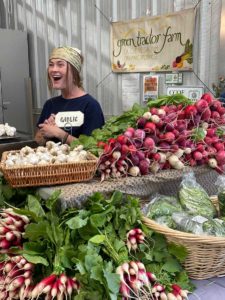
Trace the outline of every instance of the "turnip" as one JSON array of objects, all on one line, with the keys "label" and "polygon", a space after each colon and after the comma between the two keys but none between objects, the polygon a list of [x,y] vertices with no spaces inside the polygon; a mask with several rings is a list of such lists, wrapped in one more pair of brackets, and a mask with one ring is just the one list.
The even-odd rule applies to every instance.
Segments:
[{"label": "turnip", "polygon": [[152,173],[155,174],[160,170],[160,164],[159,163],[155,161],[155,162],[152,163],[149,168]]},{"label": "turnip", "polygon": [[149,120],[150,119],[152,115],[150,111],[148,111],[144,113],[143,116],[146,120]]},{"label": "turnip", "polygon": [[140,175],[140,171],[139,167],[135,166],[133,166],[129,168],[128,173],[129,175],[130,173],[130,175],[135,177]]},{"label": "turnip", "polygon": [[151,121],[156,124],[158,124],[160,121],[160,117],[157,115],[152,115],[151,117]]}]

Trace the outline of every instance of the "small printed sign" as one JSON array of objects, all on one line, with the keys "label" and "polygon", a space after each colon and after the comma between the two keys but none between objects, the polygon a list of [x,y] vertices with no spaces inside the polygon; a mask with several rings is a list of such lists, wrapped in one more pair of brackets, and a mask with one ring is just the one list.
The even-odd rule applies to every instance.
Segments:
[{"label": "small printed sign", "polygon": [[183,86],[179,87],[167,87],[167,95],[181,94],[194,101],[195,101],[201,98],[201,97],[204,93],[204,88],[202,87],[188,87]]},{"label": "small printed sign", "polygon": [[165,79],[165,83],[168,84],[182,84],[183,82],[183,74],[181,73],[168,73],[170,74],[166,74]]},{"label": "small printed sign", "polygon": [[80,111],[67,111],[63,112],[60,112],[56,114],[55,118],[55,122],[58,127],[65,128],[77,127],[82,125],[84,121],[84,114]]},{"label": "small printed sign", "polygon": [[156,75],[144,75],[143,78],[143,100],[144,102],[148,101],[149,98],[153,98],[154,99],[158,97],[158,76]]}]

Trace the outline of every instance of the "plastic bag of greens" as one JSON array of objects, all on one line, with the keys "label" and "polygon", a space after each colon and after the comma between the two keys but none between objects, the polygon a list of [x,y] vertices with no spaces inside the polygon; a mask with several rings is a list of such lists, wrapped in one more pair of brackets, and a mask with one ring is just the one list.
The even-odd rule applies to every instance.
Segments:
[{"label": "plastic bag of greens", "polygon": [[203,233],[203,223],[207,221],[208,221],[208,219],[204,217],[197,215],[199,216],[194,216],[189,214],[186,212],[182,212],[178,213],[173,213],[172,218],[176,224],[177,229],[188,233],[192,233],[198,235],[202,235]]},{"label": "plastic bag of greens", "polygon": [[182,208],[178,200],[175,196],[169,196],[157,194],[151,198],[149,203],[143,208],[143,213],[148,217],[152,219],[156,219],[157,217],[164,216],[172,215],[173,212],[181,211],[183,209]]},{"label": "plastic bag of greens", "polygon": [[194,172],[189,172],[185,174],[184,173],[183,177],[178,194],[179,194],[179,199],[181,204],[185,211],[186,211],[191,214],[195,215],[199,215],[207,217],[212,218],[217,215],[216,214],[216,209],[207,193],[202,187],[201,185],[197,183]]},{"label": "plastic bag of greens", "polygon": [[166,226],[172,229],[176,229],[177,228],[176,224],[172,218],[172,216],[168,216],[169,215],[165,216],[162,216],[155,218],[155,222],[156,222],[161,225]]},{"label": "plastic bag of greens", "polygon": [[225,176],[223,175],[219,175],[216,180],[215,185],[217,186],[218,190],[218,195],[219,207],[221,216],[225,217]]},{"label": "plastic bag of greens", "polygon": [[225,236],[225,224],[223,220],[215,218],[216,219],[211,219],[203,223],[203,230],[204,234],[215,236]]}]

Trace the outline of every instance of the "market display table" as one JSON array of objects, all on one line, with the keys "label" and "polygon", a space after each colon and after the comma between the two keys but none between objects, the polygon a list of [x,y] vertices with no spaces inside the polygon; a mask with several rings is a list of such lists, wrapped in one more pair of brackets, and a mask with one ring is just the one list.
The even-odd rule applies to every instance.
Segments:
[{"label": "market display table", "polygon": [[205,280],[192,280],[192,281],[195,285],[198,288],[187,298],[190,300],[225,300],[225,277],[215,277],[217,278],[213,278]]},{"label": "market display table", "polygon": [[[176,193],[182,180],[182,172],[175,170],[167,170],[154,174],[137,177],[129,177],[109,180],[101,182],[99,178],[95,178],[88,182],[68,184],[45,187],[39,187],[39,193],[43,199],[47,199],[54,191],[61,190],[60,199],[62,208],[73,207],[82,207],[87,197],[96,192],[109,193],[117,190],[146,200],[150,196],[156,193],[159,193],[167,195],[171,195]],[[214,184],[218,175],[213,169],[204,166],[193,168],[187,167],[186,172],[190,171],[194,171],[198,183],[202,185],[209,195],[215,195],[217,192],[217,188]]]}]

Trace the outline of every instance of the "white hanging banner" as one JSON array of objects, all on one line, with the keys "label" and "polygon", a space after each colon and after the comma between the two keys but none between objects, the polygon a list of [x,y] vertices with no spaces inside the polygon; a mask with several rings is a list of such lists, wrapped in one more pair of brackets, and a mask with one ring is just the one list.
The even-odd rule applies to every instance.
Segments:
[{"label": "white hanging banner", "polygon": [[195,19],[195,12],[194,8],[184,10],[170,14],[152,17],[147,16],[137,19],[125,21],[113,22],[111,29],[111,55],[112,71],[121,73],[126,72],[140,72],[161,71],[193,70],[193,42]]}]

